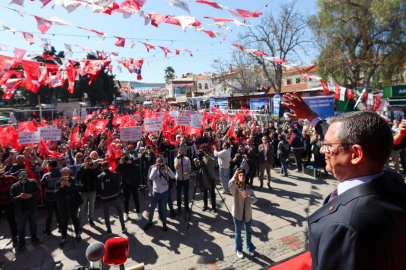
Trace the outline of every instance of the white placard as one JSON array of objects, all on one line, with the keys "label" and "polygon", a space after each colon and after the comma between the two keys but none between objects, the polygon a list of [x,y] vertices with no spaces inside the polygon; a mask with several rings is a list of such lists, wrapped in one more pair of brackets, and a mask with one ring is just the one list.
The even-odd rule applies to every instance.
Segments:
[{"label": "white placard", "polygon": [[34,143],[39,143],[40,141],[40,132],[38,131],[34,131],[32,132],[19,132],[19,143],[20,145]]},{"label": "white placard", "polygon": [[130,117],[134,119],[136,121],[140,122],[140,115],[136,114],[134,115],[130,115]]},{"label": "white placard", "polygon": [[185,126],[189,126],[191,121],[191,120],[190,116],[176,116],[175,119],[176,125]]},{"label": "white placard", "polygon": [[154,112],[154,115],[156,115],[160,117],[164,117],[165,115],[165,113],[163,112]]},{"label": "white placard", "polygon": [[134,127],[122,127],[120,130],[120,140],[123,141],[136,141],[141,139],[142,135],[142,128],[141,126],[138,126]]},{"label": "white placard", "polygon": [[153,131],[159,131],[163,130],[163,124],[162,117],[158,117],[160,118],[150,118],[144,119],[145,130],[146,132]]},{"label": "white placard", "polygon": [[169,114],[171,117],[175,117],[179,115],[179,111],[170,111]]},{"label": "white placard", "polygon": [[45,141],[60,141],[61,139],[61,130],[56,128],[53,128],[57,126],[48,126],[39,128],[38,129],[40,133],[40,138],[44,140]]},{"label": "white placard", "polygon": [[196,128],[202,128],[201,119],[202,121],[202,116],[198,114],[194,115],[191,115],[190,120],[190,126]]}]

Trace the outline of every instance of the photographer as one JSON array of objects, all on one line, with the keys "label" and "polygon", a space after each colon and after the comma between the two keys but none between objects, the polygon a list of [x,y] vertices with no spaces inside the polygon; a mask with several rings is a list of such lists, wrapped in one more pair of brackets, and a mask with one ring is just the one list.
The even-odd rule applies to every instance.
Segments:
[{"label": "photographer", "polygon": [[155,152],[152,150],[152,146],[148,145],[147,147],[146,145],[146,151],[143,152],[141,156],[142,166],[143,178],[146,179],[143,181],[145,181],[144,184],[146,184],[146,182],[145,180],[148,179],[149,179],[148,172],[151,166],[155,164],[156,160],[157,157]]},{"label": "photographer", "polygon": [[182,188],[184,193],[184,199],[185,211],[189,213],[190,211],[188,203],[189,192],[190,174],[192,169],[191,162],[184,154],[183,148],[179,148],[177,157],[174,160],[175,167],[176,173],[176,180],[177,202],[177,214],[181,216],[181,206]]},{"label": "photographer", "polygon": [[236,169],[240,169],[244,170],[247,176],[250,170],[250,163],[252,166],[253,161],[252,156],[248,153],[245,151],[245,147],[243,145],[239,145],[238,151],[233,160],[236,164]]},{"label": "photographer", "polygon": [[60,227],[62,239],[59,245],[62,248],[66,242],[67,232],[69,220],[69,216],[71,218],[75,229],[76,236],[76,240],[79,241],[81,240],[80,231],[80,226],[78,216],[77,218],[78,209],[82,201],[81,196],[79,193],[79,186],[75,179],[70,176],[70,172],[69,168],[65,167],[60,172],[61,178],[55,182],[55,189],[54,193],[57,200],[60,216]]},{"label": "photographer", "polygon": [[159,156],[156,161],[156,167],[151,169],[151,173],[150,174],[149,179],[151,179],[153,183],[153,190],[151,196],[151,206],[149,210],[149,216],[147,224],[144,226],[144,230],[148,230],[152,226],[152,222],[154,211],[159,203],[162,210],[162,215],[161,219],[163,223],[163,230],[166,231],[168,230],[166,223],[167,215],[167,207],[166,205],[168,201],[169,188],[170,184],[173,189],[172,184],[170,179],[175,177],[174,173],[169,169],[167,165],[163,163],[163,159]]},{"label": "photographer", "polygon": [[15,211],[18,230],[18,246],[15,254],[19,254],[23,252],[25,248],[25,239],[26,227],[25,229],[27,218],[30,226],[31,240],[32,245],[40,245],[43,243],[37,236],[37,227],[38,205],[37,201],[36,196],[40,194],[40,190],[38,185],[36,181],[32,179],[28,179],[26,170],[19,170],[17,173],[18,182],[14,183],[11,188],[10,193],[10,201],[15,203]]},{"label": "photographer", "polygon": [[88,206],[88,222],[92,228],[96,226],[93,221],[94,211],[94,206],[96,198],[97,182],[97,177],[100,173],[100,170],[98,170],[90,157],[86,157],[84,164],[80,168],[77,175],[79,182],[80,190],[83,201],[79,208],[79,213],[78,218],[82,227],[83,221],[83,215],[87,204]]},{"label": "photographer", "polygon": [[105,160],[101,165],[101,167],[103,172],[98,176],[98,189],[101,200],[104,213],[104,217],[108,235],[112,234],[110,223],[110,219],[109,210],[110,205],[114,206],[118,214],[122,229],[122,233],[125,233],[127,229],[126,229],[123,216],[123,212],[121,206],[120,199],[119,201],[120,181],[116,173],[109,172],[109,163]]},{"label": "photographer", "polygon": [[139,178],[139,171],[137,168],[136,163],[131,160],[128,151],[123,151],[121,156],[120,161],[116,168],[116,172],[120,173],[121,183],[123,188],[124,196],[124,206],[125,210],[124,215],[124,221],[128,221],[129,207],[129,201],[130,195],[132,195],[136,209],[137,217],[136,221],[142,221],[142,216],[140,212],[140,205],[138,196]]},{"label": "photographer", "polygon": [[251,135],[250,137],[247,141],[247,145],[245,147],[245,152],[246,152],[251,155],[251,163],[249,163],[250,169],[248,174],[247,175],[247,180],[250,184],[253,189],[255,189],[253,185],[253,183],[254,177],[255,177],[258,170],[258,150],[256,146],[254,144],[254,139]]},{"label": "photographer", "polygon": [[[198,158],[193,159],[195,163],[197,166],[201,158],[202,161],[206,167],[209,175],[210,183],[210,191],[212,208],[213,212],[217,212],[215,197],[216,199],[215,190],[215,158],[213,155],[209,154],[209,147],[206,143],[201,146],[201,151],[199,154]],[[208,190],[204,190],[203,192],[204,206],[203,211],[209,210],[208,209]]]},{"label": "photographer", "polygon": [[50,229],[54,211],[55,213],[57,222],[59,230],[61,229],[60,224],[61,226],[60,217],[60,213],[58,208],[57,199],[55,195],[55,183],[60,180],[61,174],[60,170],[57,168],[58,164],[56,160],[51,160],[48,165],[50,171],[43,176],[40,182],[41,183],[41,187],[44,192],[45,205],[47,212],[45,227],[42,232],[46,235],[52,234]]}]

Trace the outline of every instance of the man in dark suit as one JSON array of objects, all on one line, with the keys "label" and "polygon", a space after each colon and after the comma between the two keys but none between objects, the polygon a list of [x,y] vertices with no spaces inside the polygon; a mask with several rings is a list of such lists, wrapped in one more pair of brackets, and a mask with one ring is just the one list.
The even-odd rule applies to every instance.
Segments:
[{"label": "man in dark suit", "polygon": [[266,110],[264,111],[269,112],[270,110],[270,108],[268,104],[268,100],[266,99],[264,99],[264,105],[259,108],[262,110]]},{"label": "man in dark suit", "polygon": [[295,114],[288,116],[294,118],[307,118],[316,129],[319,134],[325,134],[320,152],[325,155],[327,165],[326,168],[340,183],[324,201],[324,205],[309,217],[309,245],[312,258],[312,270],[329,269],[406,269],[406,186],[404,180],[397,174],[383,169],[392,149],[393,141],[391,130],[386,121],[374,112],[364,111],[345,113],[331,117],[326,121],[319,118],[296,92],[294,96],[289,94],[283,95],[287,101],[282,104],[293,110]]}]

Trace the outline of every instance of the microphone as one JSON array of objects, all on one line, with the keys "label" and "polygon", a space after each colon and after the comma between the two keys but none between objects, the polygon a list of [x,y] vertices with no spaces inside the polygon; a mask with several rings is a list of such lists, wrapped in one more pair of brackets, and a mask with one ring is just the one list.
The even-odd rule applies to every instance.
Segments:
[{"label": "microphone", "polygon": [[107,240],[105,244],[106,250],[106,252],[103,257],[103,261],[105,265],[115,264],[120,266],[120,270],[124,270],[124,264],[127,260],[129,253],[129,243],[127,239],[125,238],[119,237],[115,237],[117,238],[111,238]]},{"label": "microphone", "polygon": [[90,263],[90,269],[99,270],[101,269],[102,263],[102,259],[106,252],[106,248],[104,244],[100,242],[96,241],[91,244],[90,244],[86,250],[86,256]]}]

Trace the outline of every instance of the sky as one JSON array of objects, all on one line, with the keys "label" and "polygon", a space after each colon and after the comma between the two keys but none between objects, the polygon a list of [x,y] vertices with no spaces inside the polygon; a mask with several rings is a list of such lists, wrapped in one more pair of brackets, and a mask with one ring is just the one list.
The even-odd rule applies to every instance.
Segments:
[{"label": "sky", "polygon": [[[208,19],[203,19],[204,16],[224,18],[231,18],[226,9],[220,10],[204,4],[187,2],[190,10],[190,14],[179,8],[170,6],[169,2],[162,0],[147,0],[142,9],[144,12],[178,16],[185,15],[194,17],[201,22],[205,30],[219,31],[227,34],[228,41],[220,37],[212,38],[204,32],[196,32],[187,28],[185,33],[180,26],[168,24],[160,24],[158,28],[149,24],[144,26],[144,19],[137,14],[125,20],[120,12],[112,15],[93,13],[91,7],[80,6],[70,14],[61,6],[57,5],[52,9],[55,0],[51,1],[48,5],[41,9],[42,3],[38,0],[33,1],[25,0],[24,7],[14,4],[9,5],[10,0],[0,0],[0,22],[19,31],[23,31],[33,34],[35,43],[30,46],[21,33],[5,32],[0,26],[0,43],[11,47],[6,51],[0,51],[2,55],[13,56],[14,47],[27,50],[26,57],[31,52],[42,54],[40,37],[51,38],[51,44],[58,51],[66,50],[63,43],[88,47],[94,50],[119,53],[118,59],[125,57],[145,60],[142,70],[143,83],[164,83],[164,69],[168,66],[172,66],[175,71],[175,75],[179,77],[187,73],[199,74],[206,72],[214,71],[211,67],[214,58],[227,57],[235,48],[229,44],[238,43],[237,36],[239,32],[246,30],[246,27],[237,27],[232,23],[226,23],[231,29],[225,30],[210,26],[215,21]],[[280,3],[289,3],[289,0],[216,0],[219,4],[236,9],[264,12],[277,11]],[[37,28],[37,22],[33,16],[28,16],[21,17],[17,12],[7,9],[7,7],[48,19],[54,16],[72,24],[72,26],[62,26],[54,24],[43,36]],[[123,73],[119,74],[117,67],[118,63],[112,60],[114,78],[123,81],[136,81],[137,77],[135,73],[131,74],[123,66]],[[156,46],[155,50],[151,49],[149,54],[143,44],[137,42],[133,48],[117,47],[113,44],[118,40],[114,36],[126,38],[125,46],[129,45],[132,40],[145,42]],[[315,12],[315,0],[298,0],[296,6],[300,12],[307,14]],[[87,52],[78,47],[72,46],[73,55],[72,60],[85,59]],[[102,43],[98,44],[100,38],[94,33],[77,28],[76,26],[103,32],[108,35]],[[257,25],[262,21],[260,17],[247,19],[247,24]],[[193,57],[186,52],[181,51],[180,55],[175,55],[175,49],[185,49],[192,51]],[[172,51],[166,58],[163,51],[158,46],[168,47]],[[315,58],[309,55],[303,58],[309,62]],[[121,4],[124,0],[118,0],[117,4]],[[267,9],[263,8],[268,4]]]}]

